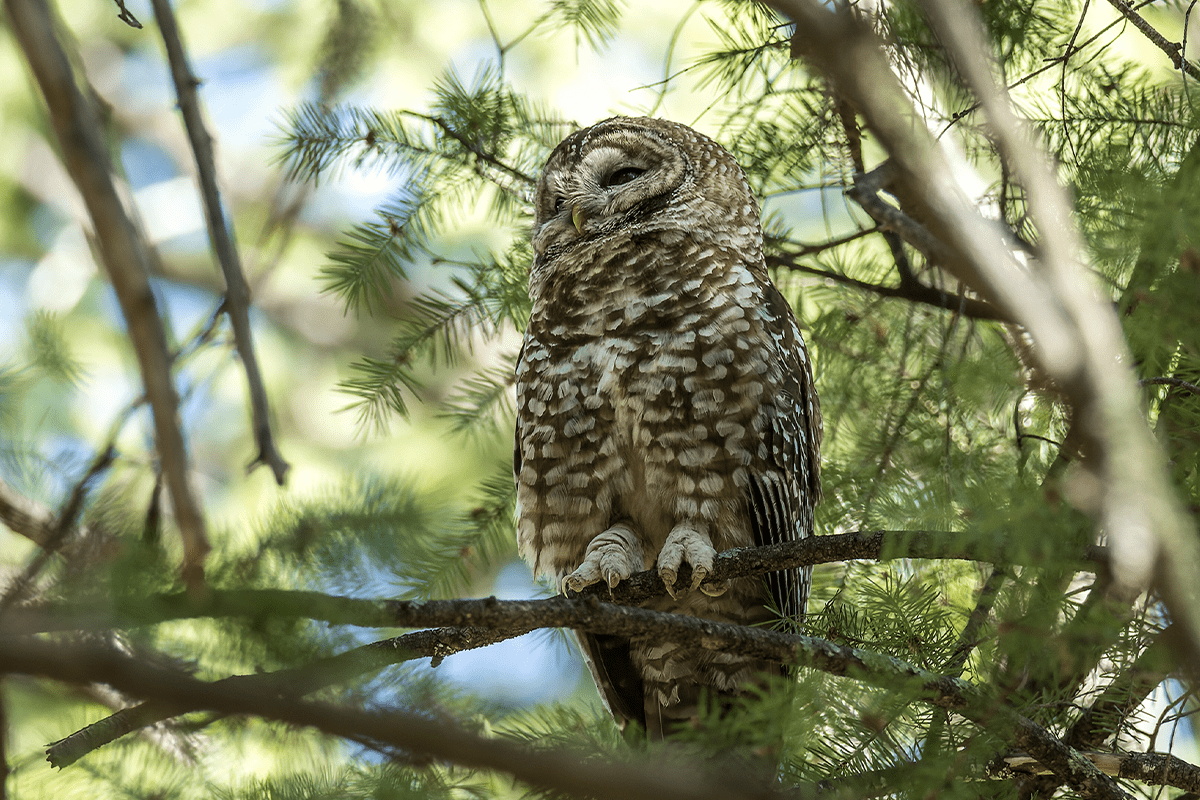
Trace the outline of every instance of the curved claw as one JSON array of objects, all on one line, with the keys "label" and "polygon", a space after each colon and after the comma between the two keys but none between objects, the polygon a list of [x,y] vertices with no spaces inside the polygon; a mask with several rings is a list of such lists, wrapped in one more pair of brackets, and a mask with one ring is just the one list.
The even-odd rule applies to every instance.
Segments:
[{"label": "curved claw", "polygon": [[618,524],[602,533],[589,543],[583,562],[577,568],[562,579],[561,586],[564,594],[569,590],[578,592],[587,586],[604,580],[610,589],[642,568],[643,560],[641,543],[628,525]]},{"label": "curved claw", "polygon": [[[676,598],[675,584],[680,566],[687,562],[692,568],[692,579],[688,590],[694,590],[700,586],[712,569],[716,553],[708,535],[686,526],[677,526],[669,534],[657,559],[657,569],[671,597]],[[722,588],[716,594],[722,594],[726,588]]]}]

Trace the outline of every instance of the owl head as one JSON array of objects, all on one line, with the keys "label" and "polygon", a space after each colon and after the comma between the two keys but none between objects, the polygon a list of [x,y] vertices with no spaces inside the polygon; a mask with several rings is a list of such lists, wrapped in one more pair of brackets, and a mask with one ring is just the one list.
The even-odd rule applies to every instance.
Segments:
[{"label": "owl head", "polygon": [[532,242],[537,258],[543,261],[571,252],[606,246],[611,240],[656,234],[687,236],[700,243],[727,247],[743,252],[762,247],[758,205],[739,165],[721,145],[687,126],[670,121],[647,118],[613,117],[569,135],[551,152],[538,185]]}]

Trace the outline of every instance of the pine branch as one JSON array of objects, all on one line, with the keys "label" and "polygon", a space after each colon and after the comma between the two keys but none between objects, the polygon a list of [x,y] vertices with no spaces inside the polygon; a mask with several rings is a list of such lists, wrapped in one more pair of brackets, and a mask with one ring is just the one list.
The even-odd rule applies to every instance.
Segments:
[{"label": "pine branch", "polygon": [[[1169,786],[1195,793],[1200,791],[1200,769],[1170,754],[1117,752],[1113,753],[1079,752],[1080,756],[1094,765],[1096,769],[1108,776],[1122,779],[1135,780],[1150,786]],[[1044,776],[1054,774],[1036,759],[1024,754],[1013,754],[1002,758],[1003,765],[992,771],[993,777],[1010,778],[1033,775]]]},{"label": "pine branch", "polygon": [[[1110,779],[1049,732],[997,701],[991,694],[961,679],[929,672],[894,657],[857,648],[843,647],[821,639],[599,602],[594,598],[578,599],[558,598],[536,601],[467,600],[387,603],[394,624],[408,627],[421,626],[486,627],[504,631],[519,627],[566,627],[607,635],[645,635],[658,639],[804,666],[834,675],[849,676],[875,686],[911,692],[913,699],[954,711],[1001,736],[1011,735],[1014,741],[1070,785],[1095,800],[1125,800],[1129,798]],[[141,696],[149,695],[148,686],[113,680],[138,671],[146,683],[155,682],[147,672],[165,672],[105,650],[82,655],[53,652],[65,649],[24,639],[7,639],[0,651],[0,671],[36,674],[72,681],[103,681]],[[277,702],[234,705],[229,698],[268,697],[267,693],[227,689],[217,693],[214,686],[180,676],[171,678],[191,685],[186,695],[174,694],[168,698],[180,705],[228,712],[261,714],[267,718],[297,720],[282,714],[303,705],[295,702],[281,709]],[[358,720],[369,729],[356,731],[378,739],[368,719]],[[430,753],[428,743],[414,747],[410,742],[402,746]],[[53,667],[65,658],[71,662],[69,671]],[[347,736],[345,727],[321,729]],[[308,716],[302,724],[314,724]]]}]

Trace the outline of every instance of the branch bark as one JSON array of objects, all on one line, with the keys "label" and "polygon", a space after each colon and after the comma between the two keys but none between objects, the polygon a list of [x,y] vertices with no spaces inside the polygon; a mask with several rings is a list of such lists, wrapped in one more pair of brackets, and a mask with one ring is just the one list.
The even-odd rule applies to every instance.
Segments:
[{"label": "branch bark", "polygon": [[103,126],[91,95],[85,96],[52,20],[51,11],[45,0],[4,0],[14,33],[45,99],[49,115],[67,170],[81,193],[91,219],[99,253],[118,298],[135,351],[154,421],[156,444],[184,547],[183,576],[195,587],[203,581],[203,561],[209,549],[203,514],[190,486],[186,446],[178,418],[179,398],[171,375],[171,357],[148,277],[151,259],[148,246],[138,230],[115,183],[108,151],[102,138]]},{"label": "branch bark", "polygon": [[[387,604],[395,624],[409,627],[430,625],[506,629],[521,627],[568,627],[593,633],[627,635],[634,631],[667,641],[696,644],[712,649],[800,665],[898,691],[910,692],[913,699],[952,710],[1002,736],[1011,735],[1018,744],[1069,785],[1098,800],[1125,800],[1129,797],[1107,776],[1049,732],[1000,703],[988,693],[959,678],[932,673],[885,654],[837,645],[826,640],[599,602],[596,598],[572,599],[561,597],[534,601],[461,600],[447,601],[395,601]],[[6,640],[0,651],[0,671],[36,674],[76,682],[100,680],[140,696],[154,696],[151,686],[170,680],[188,683],[188,692],[165,696],[178,708],[204,708],[231,713],[255,713],[267,718],[298,722],[289,709],[308,708],[298,700],[287,706],[277,699],[278,693],[221,688],[133,661],[110,651],[76,653],[54,652],[55,646],[22,638]],[[338,709],[353,716],[360,728],[353,733],[393,741],[376,735],[370,715]],[[302,722],[339,735],[349,735],[344,727],[319,725],[320,716],[304,715]],[[414,746],[407,736],[403,747],[439,757],[446,757],[426,743]],[[237,705],[248,696],[268,700],[266,704]],[[456,762],[498,769],[494,763],[480,764],[467,757]],[[127,671],[139,673],[147,685],[127,680]],[[66,659],[71,669],[57,668]]]},{"label": "branch bark", "polygon": [[1145,37],[1166,54],[1176,68],[1182,71],[1195,80],[1200,80],[1200,68],[1185,59],[1182,44],[1169,41],[1163,36],[1127,3],[1122,0],[1107,0],[1111,5],[1137,28]]}]

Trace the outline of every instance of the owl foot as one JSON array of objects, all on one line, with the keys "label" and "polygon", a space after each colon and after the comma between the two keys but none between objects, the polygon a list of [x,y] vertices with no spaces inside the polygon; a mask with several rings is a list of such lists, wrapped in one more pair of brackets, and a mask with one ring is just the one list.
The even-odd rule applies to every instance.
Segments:
[{"label": "owl foot", "polygon": [[630,527],[625,524],[617,524],[594,538],[587,547],[583,564],[562,579],[562,591],[572,590],[576,592],[603,579],[610,589],[643,567],[644,561],[641,543]]},{"label": "owl foot", "polygon": [[[711,572],[716,552],[708,535],[686,526],[677,526],[669,534],[657,559],[658,572],[672,598],[676,598],[675,584],[681,564],[686,563],[692,566],[692,579],[689,589],[693,590],[700,587],[706,576]],[[725,588],[717,584],[709,584],[708,587],[717,590],[715,596],[724,593]],[[705,587],[705,594],[712,594]]]}]

